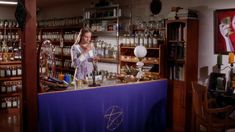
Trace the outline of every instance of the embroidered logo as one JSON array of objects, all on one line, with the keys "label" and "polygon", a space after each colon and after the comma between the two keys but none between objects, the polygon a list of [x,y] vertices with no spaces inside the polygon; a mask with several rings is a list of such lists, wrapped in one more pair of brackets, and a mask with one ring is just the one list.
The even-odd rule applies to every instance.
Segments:
[{"label": "embroidered logo", "polygon": [[104,116],[106,124],[106,129],[110,131],[114,131],[115,129],[119,128],[123,121],[123,112],[122,108],[121,108],[118,106],[112,106],[110,107],[106,110],[106,111]]}]

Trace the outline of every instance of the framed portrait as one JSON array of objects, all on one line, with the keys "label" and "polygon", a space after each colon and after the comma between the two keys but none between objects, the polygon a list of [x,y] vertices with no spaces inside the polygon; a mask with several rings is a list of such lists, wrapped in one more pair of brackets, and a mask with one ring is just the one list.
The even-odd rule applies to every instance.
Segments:
[{"label": "framed portrait", "polygon": [[219,9],[214,11],[214,53],[217,54],[227,54],[230,52],[234,52],[235,50],[235,8],[231,9]]}]

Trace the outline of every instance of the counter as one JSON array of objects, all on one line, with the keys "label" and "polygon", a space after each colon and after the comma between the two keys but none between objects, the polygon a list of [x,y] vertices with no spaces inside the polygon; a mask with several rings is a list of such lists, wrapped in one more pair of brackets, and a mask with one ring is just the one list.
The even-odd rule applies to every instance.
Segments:
[{"label": "counter", "polygon": [[43,93],[38,95],[39,111],[39,132],[107,132],[111,131],[120,132],[140,132],[165,131],[166,121],[166,110],[167,88],[167,80],[163,79],[155,81],[122,84],[111,86],[103,86],[95,88],[87,88],[76,90],[69,90],[61,92],[55,92]]}]

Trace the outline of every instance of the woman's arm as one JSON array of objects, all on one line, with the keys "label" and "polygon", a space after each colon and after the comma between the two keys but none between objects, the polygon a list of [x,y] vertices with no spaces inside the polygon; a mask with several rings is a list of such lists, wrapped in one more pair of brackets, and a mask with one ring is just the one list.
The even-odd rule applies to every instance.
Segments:
[{"label": "woman's arm", "polygon": [[86,59],[85,55],[81,52],[81,50],[74,45],[71,47],[71,56],[72,66],[76,68],[76,67],[80,66],[80,65],[84,60],[85,62],[85,57]]}]

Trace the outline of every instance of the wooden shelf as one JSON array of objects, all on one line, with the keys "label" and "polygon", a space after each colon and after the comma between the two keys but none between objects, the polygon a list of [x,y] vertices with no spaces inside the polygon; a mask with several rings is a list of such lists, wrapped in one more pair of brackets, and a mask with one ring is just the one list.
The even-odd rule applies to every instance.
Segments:
[{"label": "wooden shelf", "polygon": [[[121,46],[121,49],[134,49],[136,47],[130,46]],[[147,50],[160,50],[160,48],[158,47],[154,48],[156,47],[146,47]]]},{"label": "wooden shelf", "polygon": [[130,19],[130,17],[126,16],[109,16],[105,17],[100,17],[94,18],[86,19],[86,21],[97,21],[110,20],[115,20],[119,19],[123,20],[126,19]]},{"label": "wooden shelf", "polygon": [[20,111],[21,110],[17,107],[12,107],[10,108],[0,109],[0,112],[4,112],[4,114],[18,114]]},{"label": "wooden shelf", "polygon": [[[139,61],[135,60],[130,60],[120,59],[120,61],[124,62],[133,63],[137,63]],[[156,62],[145,60],[147,61],[143,61],[143,63],[148,64],[159,64],[159,62],[157,60]]]},{"label": "wooden shelf", "polygon": [[13,64],[17,65],[21,65],[21,61],[5,61],[7,62],[0,61],[0,65],[13,65]]},{"label": "wooden shelf", "polygon": [[21,94],[19,93],[0,93],[0,98],[13,97],[17,96],[21,96]]},{"label": "wooden shelf", "polygon": [[0,27],[0,30],[6,30],[4,29],[9,30],[20,30],[20,28],[16,27],[5,27],[7,28],[4,27]]},{"label": "wooden shelf", "polygon": [[64,45],[68,46],[72,46],[73,45],[75,41],[73,40],[65,40],[63,41]]},{"label": "wooden shelf", "polygon": [[[21,34],[22,31],[17,27],[0,27],[0,30],[4,32],[5,36],[6,35],[10,33],[11,36],[5,41],[8,43],[16,43],[16,45],[14,46],[19,46],[19,42]],[[10,61],[12,60],[4,61],[0,61],[0,68],[4,68],[1,70],[4,71],[8,73],[9,71],[11,72],[13,71],[12,69],[14,69],[14,74],[18,71],[21,66],[22,68],[22,63],[20,59],[17,59],[13,58],[16,60]],[[17,83],[21,81],[22,81],[22,76],[10,76],[8,77],[5,73],[5,77],[0,77],[0,85],[5,86],[6,89],[11,88],[8,86],[16,85],[20,85],[23,83]],[[0,93],[0,100],[11,98],[17,98],[17,102],[18,104],[18,99],[21,103],[21,93],[20,95],[21,90],[20,88],[16,88],[17,91],[15,92],[10,92]],[[15,113],[19,113],[20,110],[18,106],[20,106],[17,104],[17,107],[5,108],[3,110],[0,106],[0,112],[2,112],[6,114]],[[3,53],[9,60],[9,57],[13,55],[20,50],[22,49],[19,49],[16,51],[14,47],[13,47],[12,51],[11,51],[7,53]],[[17,33],[15,34],[11,34],[12,33]],[[15,38],[17,37],[18,39]],[[16,47],[18,48],[20,47]],[[9,67],[10,69],[8,69]],[[22,70],[21,71],[22,73]],[[12,102],[11,103],[12,105]]]},{"label": "wooden shelf", "polygon": [[17,80],[21,80],[23,78],[20,76],[16,77],[8,77],[0,78],[0,81],[10,81],[11,80],[12,81]]},{"label": "wooden shelf", "polygon": [[[169,98],[168,109],[167,113],[169,113],[168,125],[170,123],[174,131],[190,131],[192,122],[191,114],[192,110],[191,111],[192,105],[192,94],[191,81],[198,81],[198,44],[199,24],[198,20],[184,20],[179,19],[179,20],[166,20],[167,32],[167,39],[166,43],[167,51],[166,56],[167,54],[166,63],[166,76],[169,81],[168,85],[169,87],[168,94]],[[180,118],[176,115],[181,115],[182,118]]]},{"label": "wooden shelf", "polygon": [[71,67],[68,67],[56,66],[56,70],[58,71],[62,70],[63,71],[75,71],[75,69]]},{"label": "wooden shelf", "polygon": [[44,27],[40,27],[36,28],[39,30],[48,31],[48,32],[54,30],[60,30],[58,31],[63,30],[68,30],[66,29],[70,30],[83,28],[82,27],[82,25],[72,25],[68,26],[58,26]]},{"label": "wooden shelf", "polygon": [[63,55],[63,57],[62,55],[63,59],[66,59],[69,60],[67,59],[71,60],[71,56],[69,55]]},{"label": "wooden shelf", "polygon": [[95,10],[93,11],[98,10],[110,9],[119,7],[119,5],[117,4],[113,4],[115,5],[103,6],[98,7],[86,8],[85,11]]},{"label": "wooden shelf", "polygon": [[[72,46],[74,44],[74,40],[67,40],[63,41],[64,46]],[[54,45],[60,45],[60,41],[58,40],[53,40],[49,39],[52,43]],[[45,40],[39,40],[41,41],[37,40],[37,43],[41,43]]]},{"label": "wooden shelf", "polygon": [[112,36],[116,37],[117,36],[117,32],[115,31],[95,31],[91,34],[94,36]]},{"label": "wooden shelf", "polygon": [[108,63],[118,63],[117,59],[111,58],[100,58],[99,62]]}]

